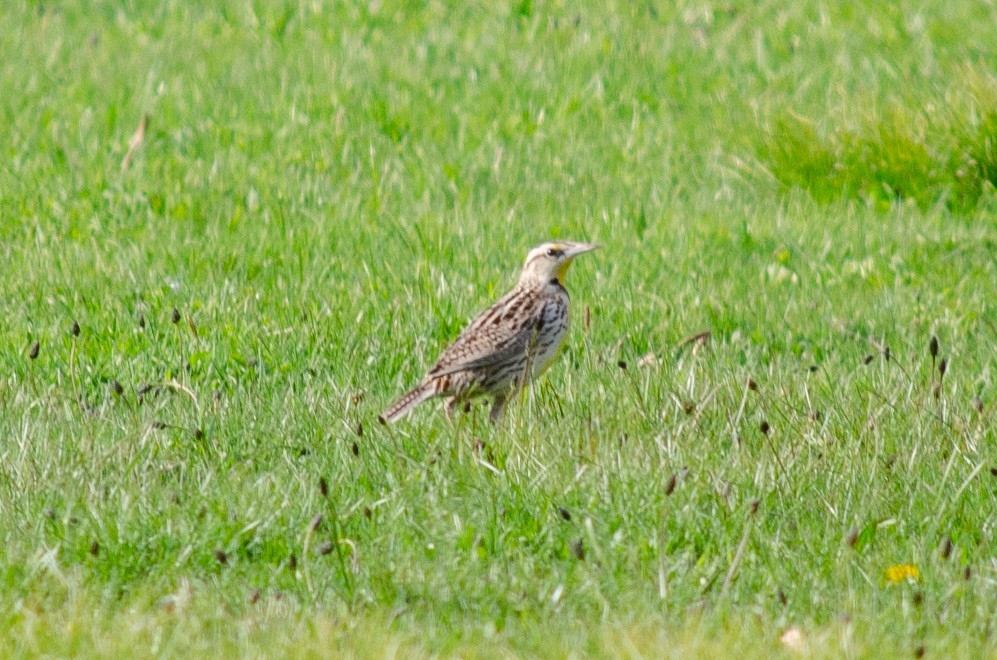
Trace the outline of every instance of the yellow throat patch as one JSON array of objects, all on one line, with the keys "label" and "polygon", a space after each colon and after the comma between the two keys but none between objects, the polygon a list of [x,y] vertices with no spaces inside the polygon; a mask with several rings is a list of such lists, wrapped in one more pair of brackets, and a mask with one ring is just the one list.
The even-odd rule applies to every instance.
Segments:
[{"label": "yellow throat patch", "polygon": [[573,259],[569,259],[564,262],[560,264],[556,272],[557,279],[563,283],[566,273],[570,267]]}]

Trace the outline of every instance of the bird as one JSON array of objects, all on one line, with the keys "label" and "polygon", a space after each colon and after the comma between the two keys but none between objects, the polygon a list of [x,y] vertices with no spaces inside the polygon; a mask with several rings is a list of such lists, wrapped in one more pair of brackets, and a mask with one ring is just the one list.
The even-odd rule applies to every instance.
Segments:
[{"label": "bird", "polygon": [[518,281],[514,288],[473,319],[457,338],[443,353],[417,386],[405,394],[378,417],[382,425],[399,420],[421,403],[436,397],[448,397],[445,409],[449,418],[455,407],[479,396],[490,396],[494,401],[488,418],[494,423],[500,420],[509,396],[542,373],[552,362],[560,349],[569,327],[569,295],[564,286],[564,278],[574,259],[600,246],[588,243],[556,241],[541,244],[529,251]]}]

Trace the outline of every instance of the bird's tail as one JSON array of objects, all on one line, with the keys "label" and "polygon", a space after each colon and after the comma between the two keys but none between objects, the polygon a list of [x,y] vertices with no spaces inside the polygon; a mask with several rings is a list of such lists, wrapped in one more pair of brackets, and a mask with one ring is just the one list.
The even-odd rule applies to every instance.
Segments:
[{"label": "bird's tail", "polygon": [[383,424],[394,422],[403,417],[419,404],[435,396],[437,391],[433,383],[423,383],[407,393],[380,415],[377,419]]}]

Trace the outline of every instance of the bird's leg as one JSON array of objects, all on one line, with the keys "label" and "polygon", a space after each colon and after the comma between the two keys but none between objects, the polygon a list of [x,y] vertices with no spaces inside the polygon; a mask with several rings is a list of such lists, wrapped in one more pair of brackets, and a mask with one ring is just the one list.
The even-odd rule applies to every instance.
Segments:
[{"label": "bird's leg", "polygon": [[501,418],[507,399],[507,394],[496,394],[494,401],[489,417],[489,421],[492,423],[497,423]]},{"label": "bird's leg", "polygon": [[456,396],[452,396],[447,398],[444,403],[444,410],[448,421],[453,422],[453,417],[454,411],[458,402]]}]

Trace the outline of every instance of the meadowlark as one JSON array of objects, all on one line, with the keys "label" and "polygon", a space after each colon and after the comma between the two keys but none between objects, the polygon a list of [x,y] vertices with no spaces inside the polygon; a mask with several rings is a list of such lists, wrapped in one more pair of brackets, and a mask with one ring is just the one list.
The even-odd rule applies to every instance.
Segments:
[{"label": "meadowlark", "polygon": [[395,422],[421,403],[434,397],[449,397],[446,407],[448,415],[457,405],[479,396],[494,397],[489,419],[494,423],[500,418],[510,394],[543,372],[554,359],[566,335],[569,323],[569,294],[562,283],[574,257],[599,247],[591,244],[568,242],[551,242],[538,246],[529,252],[517,285],[494,304],[475,318],[445,351],[420,383],[379,416],[381,423]]}]

